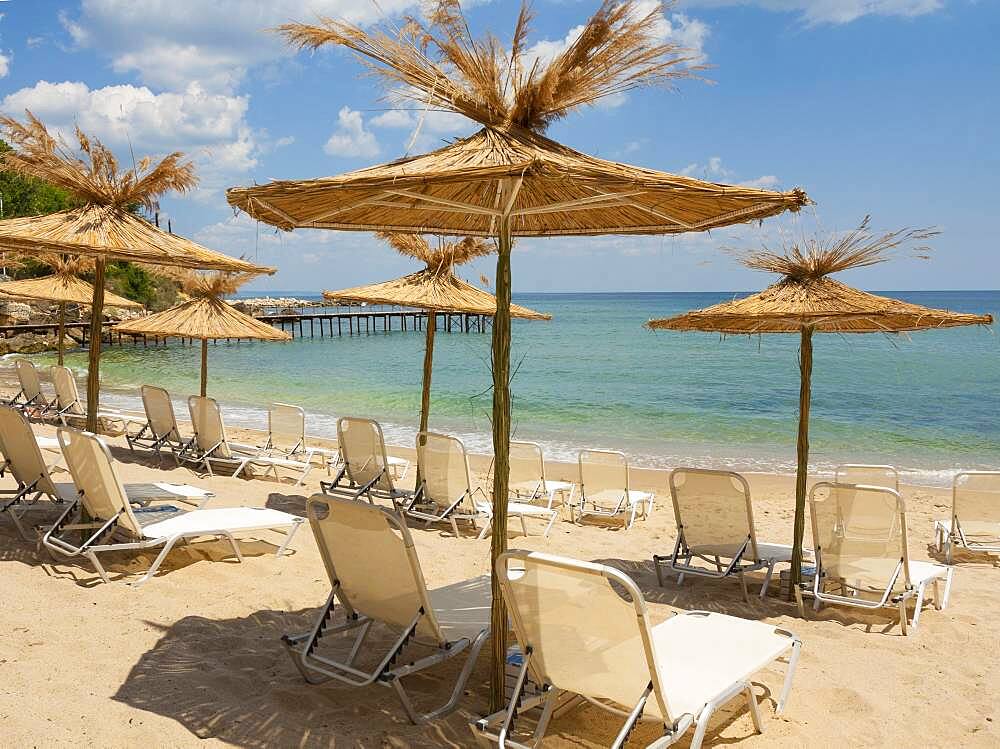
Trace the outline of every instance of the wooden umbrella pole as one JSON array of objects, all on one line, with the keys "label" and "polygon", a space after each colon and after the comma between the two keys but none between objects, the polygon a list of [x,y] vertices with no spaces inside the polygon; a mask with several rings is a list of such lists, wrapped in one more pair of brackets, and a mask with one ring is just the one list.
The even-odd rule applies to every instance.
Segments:
[{"label": "wooden umbrella pole", "polygon": [[208,359],[208,339],[201,339],[201,360],[200,383],[200,395],[204,398],[207,394],[207,385],[208,369],[207,365]]},{"label": "wooden umbrella pole", "polygon": [[510,302],[511,298],[511,218],[506,214],[499,220],[498,255],[495,284],[496,290],[496,311],[493,322],[492,341],[493,409],[492,421],[494,454],[493,507],[491,549],[492,603],[491,616],[491,635],[492,650],[490,684],[490,713],[502,709],[504,697],[504,678],[506,654],[506,614],[495,566],[497,558],[506,550],[509,467],[510,407],[509,378],[511,334]]},{"label": "wooden umbrella pole", "polygon": [[98,420],[100,380],[99,367],[102,342],[102,329],[106,259],[99,256],[95,261],[94,274],[94,287],[91,308],[90,341],[88,367],[86,429],[93,433],[97,432]]},{"label": "wooden umbrella pole", "polygon": [[797,459],[796,492],[792,565],[792,583],[789,594],[789,601],[794,595],[794,591],[802,580],[801,570],[805,523],[805,514],[808,474],[809,446],[809,424],[811,393],[811,382],[813,351],[812,343],[813,329],[810,325],[801,329],[799,420],[797,443]]},{"label": "wooden umbrella pole", "polygon": [[66,303],[64,302],[59,305],[58,327],[57,334],[57,362],[60,367],[64,364],[64,341],[65,333],[66,311]]},{"label": "wooden umbrella pole", "polygon": [[[436,311],[428,310],[427,315],[426,338],[423,368],[423,376],[419,433],[426,432],[428,428],[431,386],[432,382],[433,354],[436,326]],[[422,480],[419,459],[418,461],[415,487],[419,488]]]}]

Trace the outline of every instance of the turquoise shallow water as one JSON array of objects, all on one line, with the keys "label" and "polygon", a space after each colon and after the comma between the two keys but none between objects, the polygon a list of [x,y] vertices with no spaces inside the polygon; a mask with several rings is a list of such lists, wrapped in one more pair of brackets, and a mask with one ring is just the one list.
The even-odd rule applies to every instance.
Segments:
[{"label": "turquoise shallow water", "polygon": [[[552,322],[514,322],[513,357],[517,371],[511,386],[516,437],[541,441],[552,458],[572,459],[580,446],[623,448],[638,465],[725,464],[744,470],[791,471],[794,465],[798,380],[796,335],[722,339],[711,334],[651,332],[641,327],[644,321],[712,304],[734,295],[722,293],[652,293],[644,294],[517,294],[514,301],[553,314]],[[918,480],[944,483],[955,468],[1000,467],[1000,341],[991,329],[973,328],[919,333],[908,337],[820,335],[815,340],[811,441],[814,466],[821,471],[843,461],[893,463]],[[337,415],[366,415],[382,420],[390,443],[412,444],[419,403],[424,334],[397,332],[338,338],[296,339],[289,343],[220,343],[210,347],[209,392],[222,402],[230,422],[262,427],[266,403],[276,400],[302,405],[310,415],[309,432],[331,435]],[[439,334],[436,341],[431,428],[461,434],[472,451],[489,451],[489,335]],[[166,348],[111,347],[102,360],[102,377],[112,403],[135,406],[140,383],[161,384],[179,398],[197,389],[198,349],[173,342]],[[964,292],[894,292],[898,296],[927,306],[1000,314],[1000,291]],[[67,363],[82,373],[86,356],[73,352]],[[51,363],[51,357],[37,357],[38,364]]]}]

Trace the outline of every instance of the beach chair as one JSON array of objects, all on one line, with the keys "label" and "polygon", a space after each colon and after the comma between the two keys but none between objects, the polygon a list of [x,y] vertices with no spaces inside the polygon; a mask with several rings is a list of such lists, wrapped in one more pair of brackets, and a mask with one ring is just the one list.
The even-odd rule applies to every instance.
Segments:
[{"label": "beach chair", "polygon": [[16,359],[14,365],[19,385],[19,391],[7,404],[35,416],[40,417],[51,407],[52,403],[43,393],[37,369],[32,361],[25,359]]},{"label": "beach chair", "polygon": [[626,530],[631,527],[637,516],[646,517],[653,510],[654,494],[630,489],[629,480],[629,465],[626,457],[622,452],[599,450],[581,450],[578,456],[580,493],[579,505],[575,508],[575,520],[589,515],[605,518],[622,517]]},{"label": "beach chair", "polygon": [[336,465],[340,462],[339,450],[321,448],[309,445],[305,431],[305,412],[301,407],[282,403],[271,403],[268,412],[268,436],[263,448],[265,452],[312,463],[318,458],[325,466]]},{"label": "beach chair", "polygon": [[213,463],[233,468],[233,477],[237,477],[248,467],[269,471],[278,479],[277,469],[281,468],[298,473],[295,485],[301,485],[312,468],[312,463],[269,455],[251,447],[230,442],[227,438],[221,411],[215,399],[201,396],[189,396],[188,404],[194,435],[191,446],[179,455],[179,459],[204,466],[209,475],[213,475]]},{"label": "beach chair", "polygon": [[863,464],[844,464],[836,466],[834,482],[839,483],[858,485],[886,487],[899,492],[899,474],[895,467],[887,465]]},{"label": "beach chair", "polygon": [[[394,689],[409,719],[416,724],[449,713],[457,704],[489,633],[491,596],[490,577],[484,576],[428,590],[410,533],[401,515],[388,509],[354,500],[317,494],[307,501],[307,514],[333,589],[308,633],[282,637],[294,662],[307,682],[316,684],[332,679],[358,688],[377,683]],[[403,684],[404,678],[448,662],[464,653],[466,658],[446,702],[426,712],[418,712]],[[324,637],[353,634],[353,644],[346,656],[322,655]],[[392,631],[392,642],[386,645],[366,645],[366,637],[373,622]]]},{"label": "beach chair", "polygon": [[[458,521],[468,522],[476,530],[478,520],[483,520],[483,527],[477,538],[483,538],[490,532],[494,506],[480,486],[473,489],[466,450],[463,443],[456,437],[423,431],[416,436],[418,469],[422,481],[406,511],[408,517],[424,522],[427,526],[436,522],[449,522],[456,536],[459,536]],[[508,502],[507,508],[508,518],[519,518],[524,536],[528,535],[526,521],[529,517],[541,520],[546,523],[542,536],[547,537],[557,516],[557,511],[545,507],[519,502]]]},{"label": "beach chair", "polygon": [[[525,551],[509,551],[497,558],[496,571],[523,659],[508,707],[473,724],[480,736],[508,747],[535,747],[542,740],[557,702],[564,695],[574,695],[625,720],[612,746],[623,747],[639,720],[659,723],[664,733],[647,747],[666,747],[680,740],[693,727],[690,749],[699,749],[714,711],[734,699],[745,696],[756,731],[764,731],[751,679],[762,670],[785,664],[784,680],[774,713],[781,715],[787,702],[801,647],[799,639],[790,632],[764,623],[703,611],[681,612],[653,626],[642,593],[630,577],[610,566]],[[512,739],[517,719],[538,706],[542,710],[530,741],[521,744]]]},{"label": "beach chair", "polygon": [[94,434],[61,427],[57,434],[78,492],[77,496],[53,527],[43,536],[42,544],[52,552],[68,558],[83,556],[91,562],[104,582],[110,582],[107,573],[98,558],[99,553],[157,548],[162,549],[147,572],[135,585],[140,585],[151,579],[176,543],[204,537],[228,538],[237,560],[243,561],[234,535],[267,530],[286,534],[275,555],[283,555],[303,519],[274,509],[242,507],[185,510],[171,505],[134,507],[125,488],[119,481],[111,454],[103,440]]},{"label": "beach chair", "polygon": [[[10,515],[22,537],[30,538],[16,513],[22,511],[52,509],[47,505],[38,503],[43,496],[58,504],[77,499],[77,486],[71,482],[56,482],[52,477],[53,466],[46,463],[38,442],[25,416],[11,407],[0,406],[0,449],[7,458],[8,467],[17,485],[16,489],[2,492],[11,496],[3,499],[3,507]],[[200,507],[213,496],[211,492],[184,485],[161,483],[125,484],[125,491],[131,503],[145,505],[157,500],[181,501]]]},{"label": "beach chair", "polygon": [[953,481],[953,505],[950,519],[934,521],[934,530],[938,551],[945,550],[947,564],[951,564],[955,545],[973,552],[992,554],[1000,554],[1000,471],[965,471],[957,474]]},{"label": "beach chair", "polygon": [[355,417],[341,417],[337,423],[338,442],[342,464],[332,482],[320,482],[321,491],[325,493],[347,493],[355,499],[365,497],[372,503],[376,497],[389,498],[398,509],[401,503],[407,504],[414,493],[398,489],[395,484],[380,425],[374,420]]},{"label": "beach chair", "polygon": [[150,449],[158,456],[164,447],[170,448],[176,462],[178,453],[184,450],[187,444],[180,435],[170,395],[164,388],[147,385],[142,385],[141,392],[143,407],[147,420],[137,432],[126,431],[125,437],[130,450],[134,450],[137,446]]},{"label": "beach chair", "polygon": [[[819,609],[823,603],[847,605],[871,610],[898,607],[901,628],[904,635],[917,628],[927,587],[933,584],[935,608],[942,609],[947,606],[954,569],[935,563],[910,560],[907,545],[905,504],[897,491],[884,487],[818,482],[811,490],[809,500],[815,550],[816,572],[813,584],[814,608]],[[912,600],[914,607],[913,620],[908,620],[907,607]],[[938,586],[942,581],[944,585],[943,595]]]},{"label": "beach chair", "polygon": [[[69,368],[53,364],[50,368],[50,375],[56,395],[54,403],[45,416],[61,422],[63,426],[69,426],[70,420],[85,421],[87,417],[85,406],[80,399],[76,381],[72,372]],[[135,422],[134,417],[117,411],[101,409],[98,414],[98,420],[121,426],[115,428],[126,433],[128,425]]]},{"label": "beach chair", "polygon": [[734,576],[739,578],[743,592],[747,596],[745,572],[765,570],[765,577],[758,596],[765,598],[776,563],[791,563],[792,546],[757,542],[749,484],[741,474],[729,471],[692,468],[677,468],[670,473],[669,482],[677,529],[677,536],[672,554],[652,556],[658,582],[663,586],[663,569],[677,573],[678,586],[687,574],[718,579]]},{"label": "beach chair", "polygon": [[511,441],[509,451],[509,491],[515,499],[531,502],[543,500],[548,508],[552,509],[557,494],[562,496],[564,505],[572,505],[576,486],[574,482],[558,481],[546,478],[544,455],[540,445],[532,442]]}]

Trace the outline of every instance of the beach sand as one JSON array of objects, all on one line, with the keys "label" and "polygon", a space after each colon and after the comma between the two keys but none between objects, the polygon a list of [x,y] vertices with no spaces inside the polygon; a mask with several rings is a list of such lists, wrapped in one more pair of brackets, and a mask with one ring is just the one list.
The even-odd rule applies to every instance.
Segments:
[{"label": "beach sand", "polygon": [[[330,586],[308,525],[294,539],[291,556],[274,558],[277,533],[242,542],[245,563],[232,561],[223,542],[199,542],[174,550],[155,579],[137,589],[126,584],[149,566],[153,553],[108,556],[113,582],[104,585],[86,561],[54,561],[17,537],[9,521],[0,520],[3,595],[0,617],[0,746],[432,747],[475,745],[468,723],[487,708],[488,646],[483,652],[458,711],[427,726],[409,725],[392,691],[377,685],[361,689],[304,683],[279,642],[281,635],[306,630]],[[550,538],[511,536],[510,547],[534,549],[612,564],[629,574],[644,592],[656,621],[678,610],[705,609],[763,621],[794,631],[803,641],[802,655],[785,715],[773,717],[773,697],[781,687],[781,672],[764,671],[757,679],[766,731],[756,736],[742,699],[717,714],[708,731],[706,746],[764,747],[925,745],[1000,746],[1000,661],[995,656],[1000,620],[996,615],[1000,571],[989,560],[959,555],[949,610],[926,608],[915,636],[903,637],[894,614],[828,607],[801,620],[792,606],[773,597],[745,604],[736,581],[691,580],[658,588],[649,557],[672,549],[674,526],[664,471],[638,471],[634,483],[657,492],[656,512],[629,531],[557,521]],[[268,506],[300,514],[326,472],[316,469],[304,488],[268,479],[212,478],[128,451],[120,439],[110,439],[123,481],[181,481],[216,492],[212,506]],[[452,538],[442,527],[412,531],[430,587],[488,573],[489,539]],[[760,540],[790,539],[794,491],[791,477],[750,475]],[[582,707],[553,722],[545,747],[608,746],[621,722],[594,707]],[[949,512],[948,490],[904,487],[913,558],[931,559],[932,520]],[[458,664],[410,680],[419,697],[442,700]],[[658,735],[654,725],[638,729],[629,746],[643,746]],[[572,476],[573,467],[552,465],[550,477]],[[485,470],[485,459],[475,459],[474,470]],[[374,642],[386,642],[385,632],[374,632]],[[53,434],[51,427],[36,427],[38,434]]]}]

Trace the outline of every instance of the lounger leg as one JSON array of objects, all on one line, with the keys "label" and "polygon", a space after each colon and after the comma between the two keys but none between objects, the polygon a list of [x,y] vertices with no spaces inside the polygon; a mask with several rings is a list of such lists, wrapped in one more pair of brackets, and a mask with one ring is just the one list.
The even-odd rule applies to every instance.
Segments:
[{"label": "lounger leg", "polygon": [[950,565],[953,560],[953,547],[954,545],[952,537],[949,535],[946,545],[946,563]]},{"label": "lounger leg", "polygon": [[908,619],[906,607],[906,597],[901,595],[899,602],[899,611],[901,631],[904,636],[908,635]]},{"label": "lounger leg", "polygon": [[237,542],[232,533],[226,532],[223,535],[229,540],[235,556],[240,564],[244,561],[241,553]]},{"label": "lounger leg", "polygon": [[637,703],[629,714],[625,724],[620,731],[612,745],[612,749],[621,749],[627,742],[629,737],[642,715],[646,703],[649,697],[653,693],[651,682],[644,691]]},{"label": "lounger leg", "polygon": [[543,538],[548,538],[550,532],[557,517],[556,511],[552,511],[550,518],[543,533]]},{"label": "lounger leg", "polygon": [[793,644],[792,650],[786,670],[786,674],[784,682],[775,710],[775,715],[781,715],[784,711],[788,699],[790,695],[794,675],[801,649],[801,641],[795,640]]},{"label": "lounger leg", "polygon": [[758,701],[756,695],[753,690],[752,684],[747,681],[745,692],[748,704],[748,709],[750,713],[755,730],[759,734],[764,733],[764,725],[760,714]]},{"label": "lounger leg", "polygon": [[710,717],[714,713],[716,706],[713,702],[709,702],[699,713],[695,722],[695,730],[690,745],[690,749],[701,749],[704,738]]},{"label": "lounger leg", "polygon": [[92,563],[103,582],[108,583],[110,582],[109,578],[104,568],[99,561],[95,552],[91,551],[86,551],[85,555]]},{"label": "lounger leg", "polygon": [[280,556],[284,555],[291,541],[298,529],[303,523],[301,522],[295,522],[291,529],[286,532],[286,537],[285,539],[276,552],[276,556]]},{"label": "lounger leg", "polygon": [[163,548],[145,575],[133,584],[134,587],[139,587],[149,580],[155,573],[167,554],[171,551],[173,547],[180,538],[175,536],[168,539]]},{"label": "lounger leg", "polygon": [[528,536],[528,532],[526,524],[526,519],[523,513],[520,517],[520,519],[524,536]]},{"label": "lounger leg", "polygon": [[748,604],[750,601],[748,590],[746,583],[745,575],[742,569],[739,570],[738,575],[744,599]]},{"label": "lounger leg", "polygon": [[765,576],[765,578],[760,591],[759,596],[761,600],[765,599],[770,582],[773,574],[775,562],[773,560],[769,560]]}]

